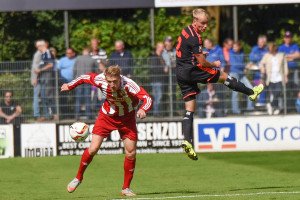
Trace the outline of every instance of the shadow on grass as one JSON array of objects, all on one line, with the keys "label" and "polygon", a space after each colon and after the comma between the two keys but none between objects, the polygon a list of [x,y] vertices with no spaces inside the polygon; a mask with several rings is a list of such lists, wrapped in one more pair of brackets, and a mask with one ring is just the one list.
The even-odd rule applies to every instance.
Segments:
[{"label": "shadow on grass", "polygon": [[230,191],[238,191],[253,190],[257,190],[272,189],[283,189],[292,188],[296,188],[300,187],[300,186],[269,186],[267,187],[262,187],[246,188],[241,188],[229,190]]}]

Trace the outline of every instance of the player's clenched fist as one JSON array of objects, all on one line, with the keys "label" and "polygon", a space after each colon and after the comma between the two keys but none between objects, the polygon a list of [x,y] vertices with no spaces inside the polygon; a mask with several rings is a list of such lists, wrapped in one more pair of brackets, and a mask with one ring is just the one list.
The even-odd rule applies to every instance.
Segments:
[{"label": "player's clenched fist", "polygon": [[61,91],[69,91],[68,84],[66,84],[66,83],[61,86]]},{"label": "player's clenched fist", "polygon": [[140,109],[137,111],[137,112],[136,116],[141,119],[142,119],[146,117],[146,112],[144,110]]}]

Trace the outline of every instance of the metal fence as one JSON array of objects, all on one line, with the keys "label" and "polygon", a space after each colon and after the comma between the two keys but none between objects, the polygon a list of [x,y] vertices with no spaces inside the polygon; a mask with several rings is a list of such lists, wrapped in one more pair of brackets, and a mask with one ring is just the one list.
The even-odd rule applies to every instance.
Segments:
[{"label": "metal fence", "polygon": [[[53,71],[53,77],[46,85],[40,84],[35,87],[32,86],[30,78],[31,74],[31,61],[18,61],[14,62],[4,62],[0,63],[0,85],[1,105],[3,105],[5,91],[9,90],[13,91],[13,100],[22,107],[22,113],[21,118],[23,122],[31,122],[35,121],[41,117],[45,117],[49,122],[55,116],[54,120],[73,120],[77,119],[94,120],[103,101],[102,95],[97,88],[90,86],[79,86],[85,91],[80,94],[76,90],[66,93],[60,93],[60,87],[63,82],[58,71]],[[295,104],[299,90],[298,69],[289,73],[290,81],[282,86],[279,92],[279,98],[275,95],[271,95],[268,89],[260,95],[258,101],[254,103],[248,102],[247,97],[241,94],[236,94],[222,84],[214,84],[208,87],[213,87],[215,91],[213,97],[207,93],[207,85],[198,84],[203,93],[197,97],[197,111],[196,116],[203,117],[218,117],[234,115],[258,115],[279,114],[296,113],[296,109]],[[126,69],[124,66],[122,70],[130,74],[131,78],[150,93],[154,100],[154,105],[148,116],[153,119],[160,118],[174,118],[182,116],[184,109],[184,103],[178,86],[176,81],[175,68],[171,67],[166,67],[158,63],[157,59],[145,58],[147,59],[134,59],[130,61],[131,65]],[[252,85],[256,85],[261,81],[256,78],[260,71],[256,68],[252,68],[244,74]],[[278,107],[270,107],[277,99],[279,102]],[[34,89],[39,91],[34,93]]]}]

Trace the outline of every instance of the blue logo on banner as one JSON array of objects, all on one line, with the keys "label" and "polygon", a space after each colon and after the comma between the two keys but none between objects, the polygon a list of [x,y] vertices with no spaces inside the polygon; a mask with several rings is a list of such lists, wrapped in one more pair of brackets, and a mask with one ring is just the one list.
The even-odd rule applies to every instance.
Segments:
[{"label": "blue logo on banner", "polygon": [[198,136],[199,148],[202,149],[225,149],[236,148],[236,134],[235,123],[215,123],[213,124],[198,124]]}]

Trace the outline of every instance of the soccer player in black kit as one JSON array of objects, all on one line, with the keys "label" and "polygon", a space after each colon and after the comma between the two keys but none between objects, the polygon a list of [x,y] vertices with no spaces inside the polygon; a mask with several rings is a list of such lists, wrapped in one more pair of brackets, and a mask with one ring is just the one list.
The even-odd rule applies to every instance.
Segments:
[{"label": "soccer player in black kit", "polygon": [[262,84],[256,86],[251,89],[246,86],[235,78],[222,71],[219,70],[221,63],[220,61],[208,62],[206,59],[206,53],[202,51],[203,47],[203,40],[200,34],[205,31],[208,25],[209,15],[204,9],[195,9],[193,12],[193,20],[192,24],[182,30],[181,34],[178,38],[178,42],[176,48],[176,75],[179,87],[180,87],[185,103],[185,113],[182,124],[182,128],[184,136],[184,142],[182,143],[182,147],[189,157],[193,160],[197,160],[198,158],[193,148],[193,116],[196,106],[196,96],[200,91],[196,83],[222,83],[232,90],[248,95],[251,101],[255,101],[258,95],[263,91],[264,87]]}]

